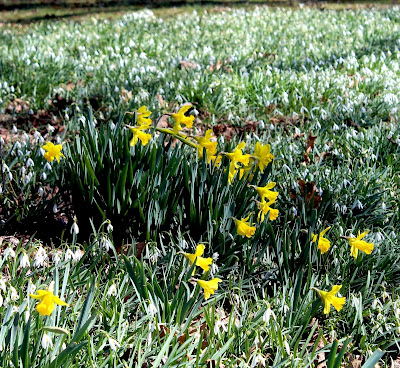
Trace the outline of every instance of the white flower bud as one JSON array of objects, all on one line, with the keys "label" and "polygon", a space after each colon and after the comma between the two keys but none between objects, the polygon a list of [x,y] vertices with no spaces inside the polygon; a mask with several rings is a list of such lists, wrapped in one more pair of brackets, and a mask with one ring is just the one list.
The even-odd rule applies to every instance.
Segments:
[{"label": "white flower bud", "polygon": [[53,207],[53,213],[57,213],[58,209],[57,204],[54,204]]}]

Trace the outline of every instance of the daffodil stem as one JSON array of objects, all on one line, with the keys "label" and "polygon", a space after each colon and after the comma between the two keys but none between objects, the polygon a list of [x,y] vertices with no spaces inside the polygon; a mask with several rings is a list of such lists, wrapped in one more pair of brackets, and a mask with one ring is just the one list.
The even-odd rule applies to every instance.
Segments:
[{"label": "daffodil stem", "polygon": [[160,128],[156,127],[155,130],[165,134],[167,134],[173,137],[190,146],[197,149],[197,145],[190,141],[185,138],[187,137],[184,137],[178,134],[175,134],[172,130],[163,128]]}]

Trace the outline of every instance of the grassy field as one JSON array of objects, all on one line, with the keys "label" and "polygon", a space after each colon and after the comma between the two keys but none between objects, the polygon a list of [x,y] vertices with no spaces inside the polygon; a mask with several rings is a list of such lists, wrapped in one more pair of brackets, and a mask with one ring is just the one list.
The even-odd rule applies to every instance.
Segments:
[{"label": "grassy field", "polygon": [[124,7],[102,14],[75,13],[60,20],[44,19],[44,13],[4,13],[0,31],[0,132],[1,136],[0,237],[0,367],[330,367],[399,367],[400,311],[399,175],[400,11],[397,7],[364,5],[347,8],[188,7],[133,11]]}]

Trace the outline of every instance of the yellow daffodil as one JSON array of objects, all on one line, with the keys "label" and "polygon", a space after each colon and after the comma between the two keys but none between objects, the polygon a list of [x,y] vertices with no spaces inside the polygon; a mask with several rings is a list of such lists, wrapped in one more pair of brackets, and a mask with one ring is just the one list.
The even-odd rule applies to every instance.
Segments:
[{"label": "yellow daffodil", "polygon": [[364,252],[367,254],[371,254],[374,247],[374,244],[366,242],[367,241],[362,240],[369,232],[369,230],[366,231],[362,233],[358,232],[358,236],[355,238],[351,238],[347,237],[346,239],[348,240],[349,244],[351,247],[351,255],[356,259],[358,255],[359,250]]},{"label": "yellow daffodil", "polygon": [[198,145],[197,146],[199,158],[203,158],[203,148],[207,149],[206,150],[207,160],[208,164],[211,161],[212,157],[216,155],[217,151],[217,142],[211,141],[211,138],[213,138],[212,133],[213,132],[211,129],[207,130],[204,137],[192,137],[197,141]]},{"label": "yellow daffodil", "polygon": [[330,312],[330,306],[333,305],[336,310],[339,311],[342,309],[346,299],[345,297],[336,297],[335,294],[338,293],[342,286],[343,285],[333,285],[332,290],[328,292],[313,288],[318,294],[324,303],[324,313],[327,314]]},{"label": "yellow daffodil", "polygon": [[324,238],[324,236],[326,233],[331,227],[327,227],[327,228],[320,232],[319,237],[320,238],[318,238],[318,234],[311,234],[312,238],[311,241],[313,242],[317,242],[317,238],[318,239],[318,243],[317,247],[321,250],[321,254],[323,254],[327,252],[329,250],[330,246],[330,242],[328,239]]},{"label": "yellow daffodil", "polygon": [[237,164],[241,162],[244,166],[248,166],[251,156],[250,154],[244,154],[243,155],[242,150],[245,146],[245,142],[242,142],[238,144],[238,146],[230,153],[224,153],[224,155],[228,157],[231,162],[235,167],[235,168],[239,168],[241,166]]},{"label": "yellow daffodil", "polygon": [[241,218],[243,219],[239,220],[235,218],[234,219],[236,226],[236,230],[238,235],[245,236],[249,238],[250,238],[255,234],[256,228],[255,226],[251,226],[250,222],[248,220],[251,215],[251,213],[245,218]]},{"label": "yellow daffodil", "polygon": [[264,168],[268,166],[268,165],[274,158],[274,156],[270,153],[271,147],[269,144],[265,145],[261,145],[258,141],[255,146],[255,151],[254,151],[253,155],[257,160],[257,164],[262,174],[264,172]]},{"label": "yellow daffodil", "polygon": [[130,127],[130,131],[133,133],[133,137],[130,142],[130,146],[135,146],[139,139],[140,140],[143,146],[147,145],[150,140],[152,136],[149,134],[142,131],[149,128],[146,124],[142,126],[136,127]]},{"label": "yellow daffodil", "polygon": [[258,218],[259,222],[263,222],[265,218],[265,217],[269,212],[269,217],[270,221],[274,221],[278,217],[279,213],[279,211],[280,210],[271,208],[271,204],[272,206],[276,201],[277,200],[272,200],[268,202],[267,203],[264,199],[260,202],[257,201],[257,205],[260,211],[259,210]]},{"label": "yellow daffodil", "polygon": [[137,125],[140,126],[146,125],[148,127],[152,124],[152,120],[149,118],[148,118],[151,114],[151,112],[147,110],[146,106],[143,106],[139,108],[137,112]]},{"label": "yellow daffodil", "polygon": [[60,161],[61,157],[65,158],[65,157],[61,152],[62,148],[63,148],[62,144],[59,144],[55,145],[51,142],[47,142],[42,148],[46,151],[44,154],[45,159],[50,162],[52,162],[56,157],[58,164]]},{"label": "yellow daffodil", "polygon": [[204,253],[205,247],[203,244],[198,244],[194,254],[188,253],[184,253],[184,256],[189,259],[191,265],[194,263],[205,271],[205,272],[209,271],[210,266],[212,263],[212,258],[206,258],[202,257],[203,253]]},{"label": "yellow daffodil", "polygon": [[29,294],[29,296],[40,301],[37,305],[36,308],[40,315],[45,315],[50,316],[52,312],[53,312],[55,308],[55,304],[62,306],[66,306],[69,307],[69,305],[53,294],[53,292],[49,290],[37,290],[37,295]]},{"label": "yellow daffodil", "polygon": [[171,115],[175,122],[173,129],[174,134],[178,134],[178,132],[183,129],[182,128],[181,124],[185,124],[186,128],[191,128],[194,122],[195,117],[193,115],[187,116],[184,114],[193,106],[191,105],[185,105],[177,112],[179,113],[171,114]]},{"label": "yellow daffodil", "polygon": [[204,293],[205,299],[208,299],[218,288],[218,283],[223,281],[219,278],[213,278],[213,279],[209,281],[201,280],[197,280],[198,285],[199,285],[204,289]]},{"label": "yellow daffodil", "polygon": [[262,187],[258,187],[253,185],[250,185],[248,186],[254,188],[257,192],[262,201],[266,199],[268,199],[270,201],[276,200],[279,194],[280,193],[270,190],[275,187],[276,183],[275,182],[271,182],[266,185],[267,186]]}]

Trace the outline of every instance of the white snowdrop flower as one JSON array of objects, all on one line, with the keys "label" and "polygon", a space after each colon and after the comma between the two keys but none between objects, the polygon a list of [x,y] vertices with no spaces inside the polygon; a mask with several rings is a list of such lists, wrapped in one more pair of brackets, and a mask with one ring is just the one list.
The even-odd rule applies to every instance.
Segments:
[{"label": "white snowdrop flower", "polygon": [[295,133],[296,135],[300,135],[301,134],[301,130],[299,128],[295,127]]},{"label": "white snowdrop flower", "polygon": [[52,167],[48,161],[44,166],[44,169],[46,169],[50,171],[52,171]]},{"label": "white snowdrop flower", "polygon": [[27,290],[27,294],[32,293],[34,293],[36,291],[36,287],[35,284],[33,284],[29,279]]},{"label": "white snowdrop flower", "polygon": [[69,261],[74,259],[74,253],[71,249],[67,249],[67,250],[64,255],[64,257],[65,261]]},{"label": "white snowdrop flower", "polygon": [[9,170],[8,175],[8,176],[10,183],[13,179],[13,176],[11,172]]},{"label": "white snowdrop flower", "polygon": [[56,138],[56,141],[59,145],[61,143],[61,139],[58,135]]},{"label": "white snowdrop flower", "polygon": [[51,337],[46,333],[44,333],[42,339],[41,343],[44,350],[48,349],[50,346],[51,350],[53,347],[53,343]]},{"label": "white snowdrop flower", "polygon": [[292,206],[291,211],[295,217],[296,215],[297,217],[297,210],[294,206],[293,208]]},{"label": "white snowdrop flower", "polygon": [[10,295],[12,301],[17,301],[19,299],[19,295],[15,288],[12,286],[9,287],[9,288],[11,295],[11,297]]},{"label": "white snowdrop flower", "polygon": [[381,299],[387,300],[385,299],[390,299],[390,295],[385,291],[387,290],[384,290],[381,296],[383,298]]},{"label": "white snowdrop flower", "polygon": [[47,178],[47,174],[44,172],[43,172],[40,177],[41,179],[45,181]]},{"label": "white snowdrop flower", "polygon": [[332,130],[336,131],[340,130],[340,127],[335,123],[332,128]]},{"label": "white snowdrop flower", "polygon": [[53,207],[52,211],[54,212],[52,213],[57,213],[58,209],[57,204],[54,204]]},{"label": "white snowdrop flower", "polygon": [[47,126],[47,130],[49,133],[53,133],[55,130],[54,126],[53,126],[49,124]]},{"label": "white snowdrop flower", "polygon": [[43,148],[39,148],[39,150],[37,154],[37,156],[43,156],[46,152]]},{"label": "white snowdrop flower", "polygon": [[25,175],[26,171],[26,169],[23,165],[23,167],[21,167],[20,171],[21,175]]},{"label": "white snowdrop flower", "polygon": [[[4,306],[3,305],[4,300],[2,296],[2,294],[0,291],[0,307]],[[1,348],[0,346],[0,350],[1,352]]]},{"label": "white snowdrop flower", "polygon": [[74,253],[74,260],[77,261],[78,261],[83,257],[84,253],[81,249],[76,249],[76,251]]},{"label": "white snowdrop flower", "polygon": [[34,167],[34,163],[32,159],[31,158],[28,158],[27,162],[26,160],[26,166],[29,167]]},{"label": "white snowdrop flower", "polygon": [[377,232],[375,237],[376,241],[380,242],[381,241],[385,239],[382,233],[381,232]]},{"label": "white snowdrop flower", "polygon": [[117,127],[116,126],[113,122],[110,122],[109,126],[110,124],[110,129],[113,130]]},{"label": "white snowdrop flower", "polygon": [[79,235],[79,228],[76,222],[74,222],[71,227],[70,232],[72,235],[73,233],[77,235],[78,233]]},{"label": "white snowdrop flower", "polygon": [[342,214],[345,214],[347,210],[347,206],[345,205],[343,205],[341,209]]},{"label": "white snowdrop flower", "polygon": [[286,317],[287,312],[291,309],[290,308],[289,306],[285,304],[283,307],[283,313]]},{"label": "white snowdrop flower", "polygon": [[110,233],[113,231],[113,227],[110,221],[107,226],[107,232]]},{"label": "white snowdrop flower", "polygon": [[149,258],[151,262],[155,263],[158,259],[160,257],[161,253],[159,249],[155,247],[153,247],[149,250],[148,255],[149,253],[148,258]]},{"label": "white snowdrop flower", "polygon": [[148,310],[149,315],[153,317],[156,316],[158,311],[155,305],[150,301],[149,303]]},{"label": "white snowdrop flower", "polygon": [[108,237],[104,236],[105,237],[101,237],[100,242],[100,247],[104,249],[107,252],[114,247],[112,243]]},{"label": "white snowdrop flower", "polygon": [[44,266],[44,264],[47,258],[47,254],[43,247],[41,246],[39,246],[34,259],[34,266],[36,267],[40,267]]},{"label": "white snowdrop flower", "polygon": [[179,243],[179,247],[182,249],[187,249],[189,247],[188,244],[185,239],[181,239]]},{"label": "white snowdrop flower", "polygon": [[121,346],[119,342],[116,340],[110,337],[108,338],[109,342],[109,345],[111,349],[111,350],[115,351]]},{"label": "white snowdrop flower", "polygon": [[119,92],[119,87],[117,86],[114,87],[114,92],[117,93]]},{"label": "white snowdrop flower", "polygon": [[215,321],[214,328],[214,334],[217,335],[221,328],[225,333],[228,330],[226,322],[224,322],[220,319],[218,319]]},{"label": "white snowdrop flower", "polygon": [[382,202],[382,207],[383,211],[386,211],[386,206],[385,202]]},{"label": "white snowdrop flower", "polygon": [[[12,314],[16,314],[19,310],[19,307],[17,306],[12,306],[11,314],[12,312]],[[9,298],[6,298],[6,303],[8,304],[9,300],[7,300]]]},{"label": "white snowdrop flower", "polygon": [[6,248],[3,253],[3,257],[7,260],[9,257],[14,258],[15,258],[16,255],[14,250],[10,247],[10,246]]},{"label": "white snowdrop flower", "polygon": [[12,128],[12,133],[15,134],[19,133],[18,132],[17,128],[14,124]]},{"label": "white snowdrop flower", "polygon": [[24,313],[24,320],[26,324],[29,320],[30,316],[30,313],[27,309]]},{"label": "white snowdrop flower", "polygon": [[262,367],[266,367],[266,360],[261,354],[257,354],[254,359],[254,363],[252,364],[252,368],[259,367],[261,365]]},{"label": "white snowdrop flower", "polygon": [[43,188],[41,187],[39,187],[38,192],[39,196],[43,196],[44,192]]},{"label": "white snowdrop flower", "polygon": [[116,296],[118,292],[117,291],[116,285],[114,284],[112,284],[109,288],[107,292],[107,295],[110,296]]},{"label": "white snowdrop flower", "polygon": [[20,150],[17,150],[17,154],[20,158],[21,157],[25,154]]},{"label": "white snowdrop flower", "polygon": [[213,276],[218,273],[219,269],[218,265],[214,262],[213,262],[210,267],[210,275]]},{"label": "white snowdrop flower", "polygon": [[61,251],[57,251],[51,256],[53,256],[53,260],[55,264],[55,265],[59,264],[59,263],[61,260],[62,253]]},{"label": "white snowdrop flower", "polygon": [[262,120],[260,120],[259,123],[259,125],[258,125],[260,129],[264,129],[265,127],[265,122]]},{"label": "white snowdrop flower", "polygon": [[269,305],[266,311],[264,313],[262,318],[265,323],[268,325],[271,317],[272,316],[274,320],[276,320],[276,316],[272,309],[271,309]]},{"label": "white snowdrop flower", "polygon": [[23,252],[23,254],[20,261],[20,267],[23,268],[29,267],[30,265],[29,257],[28,257],[27,253]]}]

